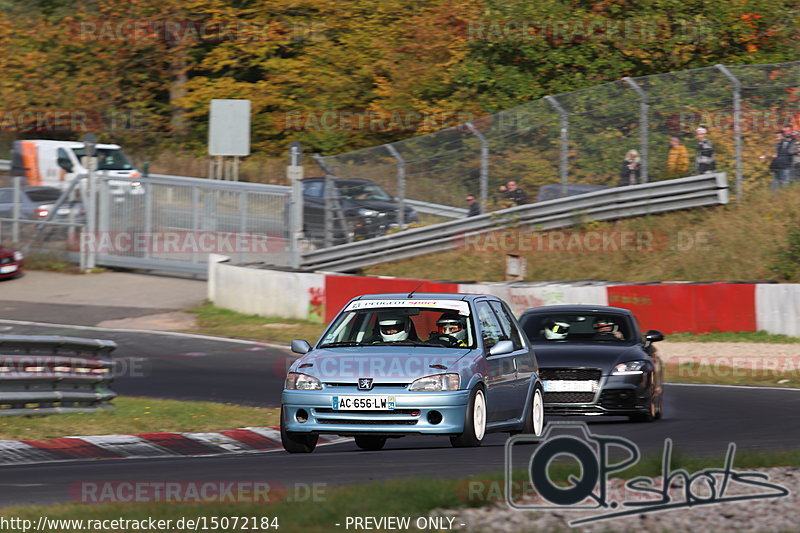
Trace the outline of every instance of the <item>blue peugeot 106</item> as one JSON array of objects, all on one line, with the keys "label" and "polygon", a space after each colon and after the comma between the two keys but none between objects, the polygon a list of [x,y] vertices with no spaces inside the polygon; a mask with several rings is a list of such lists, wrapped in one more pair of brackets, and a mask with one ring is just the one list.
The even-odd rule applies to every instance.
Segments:
[{"label": "blue peugeot 106", "polygon": [[506,304],[495,296],[452,294],[412,294],[364,295],[351,300],[340,312],[313,348],[304,340],[292,341],[292,350],[302,355],[289,368],[282,397],[281,434],[284,449],[294,453],[307,453],[314,450],[320,434],[352,436],[359,447],[366,450],[380,450],[389,438],[413,434],[449,436],[453,447],[479,446],[487,432],[542,434],[544,423],[543,395],[536,358],[528,340]]}]

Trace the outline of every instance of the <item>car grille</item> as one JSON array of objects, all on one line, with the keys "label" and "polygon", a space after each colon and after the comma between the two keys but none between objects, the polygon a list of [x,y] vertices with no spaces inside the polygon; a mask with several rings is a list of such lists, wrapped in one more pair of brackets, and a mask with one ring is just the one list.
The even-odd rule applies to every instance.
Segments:
[{"label": "car grille", "polygon": [[[374,383],[372,388],[374,389],[386,387],[397,388],[405,388],[410,384],[406,383]],[[357,389],[357,383],[327,382],[324,384],[328,387],[344,387]]]},{"label": "car grille", "polygon": [[540,378],[543,380],[590,380],[599,381],[602,375],[601,369],[569,368],[543,368],[539,370]]},{"label": "car grille", "polygon": [[416,425],[418,421],[416,420],[399,420],[353,419],[339,419],[317,418],[317,422],[321,424],[352,425]]},{"label": "car grille", "polygon": [[331,408],[314,408],[315,413],[322,414],[350,414],[354,413],[374,415],[400,415],[417,416],[412,414],[413,413],[419,414],[419,409],[397,409],[391,410],[357,411],[335,410]]},{"label": "car grille", "polygon": [[13,257],[0,257],[0,265],[13,263],[14,262]]},{"label": "car grille", "polygon": [[545,392],[543,398],[545,403],[591,403],[594,399],[594,392]]}]

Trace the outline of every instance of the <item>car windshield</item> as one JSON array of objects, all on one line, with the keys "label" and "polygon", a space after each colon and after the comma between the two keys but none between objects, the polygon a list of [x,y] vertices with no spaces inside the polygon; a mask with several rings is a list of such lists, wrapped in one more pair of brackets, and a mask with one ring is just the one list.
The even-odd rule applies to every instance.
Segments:
[{"label": "car windshield", "polygon": [[[122,150],[118,149],[99,148],[95,151],[98,158],[98,170],[132,170],[133,167]],[[85,154],[85,148],[73,148],[74,151],[79,161]]]},{"label": "car windshield", "polygon": [[[476,343],[473,326],[469,314],[468,302],[458,301],[425,301],[418,306],[416,301],[410,300],[398,301],[363,300],[352,302],[341,312],[331,325],[319,344],[320,348],[378,345],[421,346],[447,348],[474,348]],[[387,305],[379,305],[382,301]]]},{"label": "car windshield", "polygon": [[533,343],[580,342],[629,343],[634,341],[631,324],[624,315],[604,313],[586,313],[582,314],[568,313],[561,314],[535,314],[524,317],[522,324],[524,332]]},{"label": "car windshield", "polygon": [[349,200],[369,200],[392,201],[392,197],[377,185],[372,183],[350,182],[338,182],[337,187],[342,197]]}]

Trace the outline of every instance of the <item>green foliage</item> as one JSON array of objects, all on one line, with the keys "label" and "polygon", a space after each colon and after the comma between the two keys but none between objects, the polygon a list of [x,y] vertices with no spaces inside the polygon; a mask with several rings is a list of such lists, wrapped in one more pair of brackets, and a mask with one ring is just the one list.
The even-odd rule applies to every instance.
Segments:
[{"label": "green foliage", "polygon": [[796,282],[800,281],[800,220],[793,220],[792,227],[788,233],[785,247],[777,253],[777,260],[770,266],[770,270],[776,274],[781,281],[791,281]]}]

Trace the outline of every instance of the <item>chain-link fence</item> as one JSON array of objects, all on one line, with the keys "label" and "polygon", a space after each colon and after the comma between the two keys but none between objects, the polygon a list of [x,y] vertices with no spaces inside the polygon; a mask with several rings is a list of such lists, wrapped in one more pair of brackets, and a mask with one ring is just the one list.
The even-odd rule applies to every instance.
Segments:
[{"label": "chain-link fence", "polygon": [[[728,172],[738,199],[748,190],[773,180],[769,165],[776,142],[776,131],[787,124],[800,131],[800,61],[780,64],[739,66],[718,66],[660,75],[623,79],[595,87],[548,97],[456,127],[380,146],[342,154],[317,158],[323,168],[340,178],[360,178],[375,181],[396,196],[463,208],[466,194],[476,195],[488,210],[508,206],[508,194],[500,189],[510,180],[515,180],[531,202],[602,188],[696,175],[706,170],[697,166],[698,139],[695,130],[702,125],[708,130],[707,139],[711,141],[716,171]],[[631,149],[638,153],[630,157],[636,164],[625,161]]]}]

